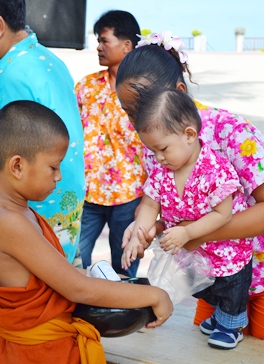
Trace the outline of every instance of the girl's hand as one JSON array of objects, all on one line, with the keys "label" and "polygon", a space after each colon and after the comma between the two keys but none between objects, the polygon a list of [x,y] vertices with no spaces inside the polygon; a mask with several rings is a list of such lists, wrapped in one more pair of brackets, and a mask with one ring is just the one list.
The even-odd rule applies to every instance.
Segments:
[{"label": "girl's hand", "polygon": [[160,241],[160,245],[161,247],[164,251],[168,251],[172,250],[172,254],[174,254],[181,248],[189,241],[189,237],[186,228],[182,226],[175,226],[177,227],[170,228],[163,231],[165,235]]},{"label": "girl's hand", "polygon": [[[148,248],[157,234],[159,234],[164,228],[164,224],[162,220],[158,220],[152,228],[148,231],[143,227],[140,227],[138,231],[137,237],[140,243],[138,246],[138,251],[137,255],[140,259],[144,257],[144,250]],[[122,248],[125,248],[126,246],[129,242],[132,236],[132,233],[135,222],[132,222],[126,229],[124,233],[123,238]]]},{"label": "girl's hand", "polygon": [[121,247],[124,249],[127,245],[131,239],[132,235],[132,233],[135,223],[135,221],[133,221],[125,230],[123,236],[122,243]]},{"label": "girl's hand", "polygon": [[[196,249],[202,245],[202,244],[206,241],[201,238],[199,238],[190,240],[185,244],[184,243],[184,248],[189,251],[192,251]],[[194,222],[189,220],[187,221],[182,221],[176,226],[185,226],[189,225]]]},{"label": "girl's hand", "polygon": [[[131,239],[132,235],[132,233],[135,223],[135,221],[133,221],[126,229],[123,236],[121,248],[122,247],[124,250]],[[138,246],[138,250],[137,255],[139,258],[143,258],[144,256],[144,250],[147,249],[143,247],[147,245],[147,243],[143,234],[138,234],[138,239],[140,243]]]},{"label": "girl's hand", "polygon": [[140,244],[138,240],[134,238],[132,238],[125,248],[123,254],[121,258],[121,264],[123,269],[127,269],[131,266],[131,262],[133,262],[136,260],[138,252],[138,247]]}]

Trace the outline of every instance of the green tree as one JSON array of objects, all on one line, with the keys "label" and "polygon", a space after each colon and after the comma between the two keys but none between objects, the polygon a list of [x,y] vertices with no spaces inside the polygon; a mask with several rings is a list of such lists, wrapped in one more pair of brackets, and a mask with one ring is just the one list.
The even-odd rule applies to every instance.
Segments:
[{"label": "green tree", "polygon": [[62,196],[60,204],[61,208],[63,211],[66,210],[69,212],[70,212],[75,210],[77,206],[77,197],[76,192],[72,191],[66,191]]}]

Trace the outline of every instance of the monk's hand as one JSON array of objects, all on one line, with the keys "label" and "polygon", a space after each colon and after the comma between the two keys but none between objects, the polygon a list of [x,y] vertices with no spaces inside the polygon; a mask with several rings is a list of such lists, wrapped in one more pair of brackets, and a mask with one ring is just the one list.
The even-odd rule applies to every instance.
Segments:
[{"label": "monk's hand", "polygon": [[158,302],[157,304],[152,306],[152,308],[157,319],[151,322],[146,325],[147,328],[154,328],[161,325],[172,315],[173,309],[173,304],[170,298],[169,297],[168,293],[163,290],[156,287],[154,288],[158,290],[157,298],[158,296]]}]

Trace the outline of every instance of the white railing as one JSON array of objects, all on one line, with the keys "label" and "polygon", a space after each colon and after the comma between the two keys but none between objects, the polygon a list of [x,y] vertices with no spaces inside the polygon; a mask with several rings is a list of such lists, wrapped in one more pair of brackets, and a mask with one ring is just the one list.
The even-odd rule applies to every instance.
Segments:
[{"label": "white railing", "polygon": [[264,37],[245,37],[244,40],[243,47],[243,51],[255,51],[264,50]]}]

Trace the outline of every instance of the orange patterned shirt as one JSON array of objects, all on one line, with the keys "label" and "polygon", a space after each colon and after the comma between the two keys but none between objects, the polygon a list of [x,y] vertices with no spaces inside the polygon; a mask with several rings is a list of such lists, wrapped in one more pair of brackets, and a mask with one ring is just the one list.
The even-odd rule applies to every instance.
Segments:
[{"label": "orange patterned shirt", "polygon": [[129,202],[143,195],[142,188],[146,177],[144,165],[144,156],[143,145],[129,120],[127,115],[121,106],[116,93],[111,91],[109,80],[108,70],[103,70],[96,73],[86,76],[76,85],[75,89],[82,120],[85,141],[84,146],[86,186],[86,201],[92,203],[108,206],[118,205]]}]

